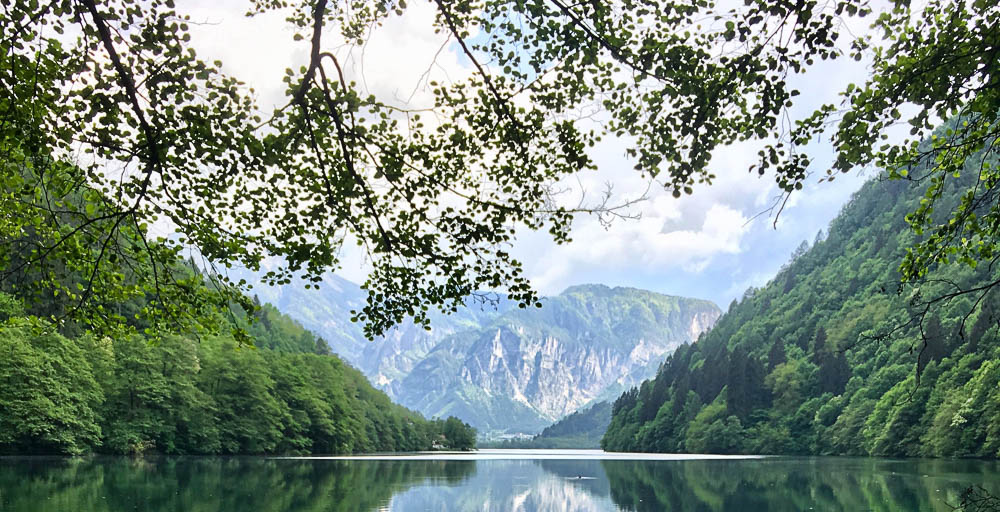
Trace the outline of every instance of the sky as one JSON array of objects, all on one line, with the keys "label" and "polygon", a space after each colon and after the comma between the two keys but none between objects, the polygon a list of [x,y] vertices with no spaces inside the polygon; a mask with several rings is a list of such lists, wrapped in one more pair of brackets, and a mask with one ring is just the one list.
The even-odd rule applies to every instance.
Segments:
[{"label": "sky", "polygon": [[[572,285],[590,283],[643,288],[661,293],[710,299],[724,308],[751,286],[764,286],[803,241],[812,242],[820,230],[824,230],[867,177],[861,173],[838,176],[833,182],[817,183],[833,155],[827,144],[818,142],[806,147],[814,162],[815,175],[790,200],[778,220],[764,212],[779,196],[771,175],[759,177],[746,171],[753,164],[759,146],[742,143],[719,149],[714,155],[709,169],[718,177],[712,185],[695,187],[694,194],[677,199],[655,185],[644,200],[633,208],[638,220],[618,220],[606,229],[595,217],[581,216],[574,221],[572,242],[556,246],[546,232],[522,232],[511,252],[524,263],[526,273],[540,294],[553,295]],[[178,9],[193,16],[192,44],[204,60],[222,60],[224,70],[254,88],[263,107],[283,103],[285,93],[281,79],[287,67],[297,68],[308,61],[309,41],[294,42],[292,29],[277,12],[245,18],[247,0],[217,0],[213,2],[179,2]],[[430,77],[459,78],[471,70],[455,44],[446,44],[443,36],[430,30],[434,8],[424,0],[414,0],[403,17],[395,17],[373,35],[368,44],[345,59],[346,70],[374,94],[414,106],[429,98],[420,86]],[[614,183],[619,198],[639,197],[648,188],[624,155],[625,142],[607,138],[591,152],[600,170],[581,177],[577,184],[597,195],[607,181]],[[800,114],[823,103],[838,101],[836,94],[848,82],[862,83],[867,71],[864,64],[844,59],[833,64],[823,63],[790,82],[803,93]],[[361,254],[346,251],[338,275],[361,283],[367,271]],[[346,51],[335,47],[324,50]]]}]

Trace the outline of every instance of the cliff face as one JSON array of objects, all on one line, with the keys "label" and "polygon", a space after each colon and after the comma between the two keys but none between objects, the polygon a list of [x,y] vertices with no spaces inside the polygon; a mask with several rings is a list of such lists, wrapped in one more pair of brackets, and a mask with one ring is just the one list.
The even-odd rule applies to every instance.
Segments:
[{"label": "cliff face", "polygon": [[406,375],[396,389],[395,397],[402,403],[433,414],[457,414],[484,431],[533,432],[595,400],[606,398],[653,375],[661,360],[677,347],[694,339],[713,324],[721,312],[710,302],[662,295],[635,289],[584,286],[571,288],[559,296],[547,299],[541,309],[511,310],[481,328],[458,333],[445,339]]},{"label": "cliff face", "polygon": [[504,301],[494,306],[473,304],[452,315],[434,315],[431,330],[409,324],[401,325],[374,342],[364,340],[357,325],[349,323],[349,311],[363,305],[363,290],[349,282],[332,276],[318,292],[299,289],[292,285],[260,292],[262,301],[270,302],[327,340],[332,348],[396,401],[429,416],[457,416],[485,433],[521,432],[536,433],[549,424],[595,400],[612,399],[623,390],[653,376],[660,362],[679,345],[692,341],[712,326],[721,313],[716,304],[701,300],[668,296],[637,289],[588,285],[572,287],[557,296],[544,299],[542,308],[519,309]]},{"label": "cliff face", "polygon": [[368,375],[376,385],[385,389],[392,395],[398,394],[400,382],[444,340],[460,333],[474,330],[491,321],[509,308],[505,302],[495,306],[484,306],[472,304],[467,308],[450,315],[435,314],[432,318],[430,331],[408,322],[393,329],[384,336],[373,342],[367,342],[358,359],[358,367]]}]

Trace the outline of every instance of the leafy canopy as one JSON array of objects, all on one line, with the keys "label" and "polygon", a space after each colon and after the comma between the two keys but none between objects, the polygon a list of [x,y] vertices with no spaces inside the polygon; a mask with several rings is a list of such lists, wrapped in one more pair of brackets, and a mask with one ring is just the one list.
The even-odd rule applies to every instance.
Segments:
[{"label": "leafy canopy", "polygon": [[[603,136],[621,137],[637,171],[679,196],[715,179],[710,166],[713,151],[737,141],[758,140],[761,158],[752,171],[771,175],[787,194],[803,186],[811,160],[798,148],[834,124],[832,142],[839,156],[829,175],[872,163],[908,179],[929,179],[927,202],[909,218],[916,229],[928,233],[902,265],[904,279],[920,277],[928,266],[955,258],[971,263],[994,256],[997,242],[996,167],[983,161],[981,181],[945,225],[930,216],[942,182],[958,172],[968,156],[993,152],[997,128],[997,6],[991,1],[931,1],[921,11],[899,1],[875,18],[881,38],[853,37],[845,26],[871,12],[864,0],[813,1],[753,0],[731,7],[706,0],[594,2],[554,0],[434,0],[436,29],[467,59],[473,72],[465,78],[429,85],[433,105],[419,110],[370,94],[343,72],[337,48],[363,44],[370,33],[410,8],[404,0],[257,0],[248,4],[249,15],[281,11],[310,52],[307,65],[286,71],[286,104],[264,113],[244,84],[221,72],[221,63],[201,61],[190,47],[189,20],[176,12],[172,0],[15,0],[0,9],[0,142],[5,180],[77,154],[84,173],[72,185],[91,188],[107,199],[100,210],[51,204],[47,181],[27,200],[12,189],[4,194],[4,239],[34,243],[28,267],[37,269],[53,250],[87,229],[100,239],[97,254],[62,251],[62,258],[91,270],[73,311],[96,311],[118,264],[104,265],[118,251],[127,259],[139,256],[114,249],[118,230],[128,225],[150,242],[146,261],[171,261],[154,253],[191,245],[213,265],[239,264],[257,271],[266,257],[279,257],[284,267],[265,273],[268,283],[284,283],[295,273],[317,282],[325,271],[338,268],[343,244],[357,241],[371,261],[368,304],[355,315],[371,337],[409,315],[424,323],[429,306],[455,309],[479,289],[503,290],[525,307],[537,300],[510,248],[518,229],[547,229],[556,242],[568,241],[573,214],[625,215],[606,201],[574,208],[560,206],[554,197],[559,181],[596,168],[587,150]],[[873,61],[873,75],[866,83],[845,86],[843,107],[828,105],[803,118],[790,117],[797,94],[788,80],[820,60],[848,57]],[[889,125],[908,121],[920,141],[939,117],[961,120],[929,145],[882,143]],[[176,229],[177,237],[155,237],[144,227],[159,223]],[[923,176],[910,176],[906,170],[927,159],[934,162]],[[40,271],[42,287],[58,290],[57,278]],[[28,232],[44,223],[58,226],[39,238]],[[594,123],[579,113],[599,110],[605,123]],[[156,263],[146,263],[139,275],[156,277]],[[245,287],[221,277],[220,290]],[[155,290],[138,290],[145,295],[165,293],[158,279]],[[164,315],[162,299],[148,313]],[[233,297],[222,292],[214,300],[221,305]],[[182,290],[167,278],[162,286]]]}]

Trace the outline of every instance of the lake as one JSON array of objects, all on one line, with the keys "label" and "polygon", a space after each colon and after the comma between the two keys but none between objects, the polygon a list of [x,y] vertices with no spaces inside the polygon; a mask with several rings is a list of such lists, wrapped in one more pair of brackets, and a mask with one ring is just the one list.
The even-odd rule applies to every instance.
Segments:
[{"label": "lake", "polygon": [[482,511],[665,511],[786,511],[819,510],[950,511],[964,488],[976,484],[1000,494],[1000,465],[997,461],[888,459],[833,457],[738,457],[609,453],[585,450],[482,450],[476,453],[395,455],[352,457],[171,457],[136,459],[108,457],[77,458],[19,457],[0,458],[0,512],[91,511],[355,511],[376,510],[405,511],[471,510]]}]

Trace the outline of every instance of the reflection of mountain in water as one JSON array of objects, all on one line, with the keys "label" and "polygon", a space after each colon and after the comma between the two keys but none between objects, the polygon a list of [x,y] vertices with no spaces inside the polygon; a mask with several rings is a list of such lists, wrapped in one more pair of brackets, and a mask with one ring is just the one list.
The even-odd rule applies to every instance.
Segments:
[{"label": "reflection of mountain in water", "polygon": [[[458,486],[446,487],[415,487],[392,498],[389,509],[395,511],[456,510],[471,510],[495,512],[517,511],[521,512],[548,511],[585,512],[617,509],[611,500],[607,478],[598,460],[483,460],[478,462],[476,474]],[[578,476],[589,477],[582,480]]]},{"label": "reflection of mountain in water", "polygon": [[479,460],[475,475],[455,487],[415,487],[394,497],[390,503],[390,510],[575,511],[721,511],[892,510],[953,511],[952,505],[959,503],[961,491],[971,485],[982,485],[995,494],[1000,492],[1000,463],[993,461],[900,460],[823,457],[732,460]]},{"label": "reflection of mountain in water", "polygon": [[[563,478],[573,485],[583,489],[595,496],[606,497],[610,496],[610,486],[604,469],[599,460],[553,460],[543,459],[537,461],[540,466],[549,473]],[[577,477],[585,477],[580,479]]]},{"label": "reflection of mountain in water", "polygon": [[[498,459],[496,453],[482,453],[479,460],[418,460],[404,456],[391,460],[296,460],[251,458],[69,459],[49,458],[0,458],[0,511],[23,512],[143,510],[153,512],[185,510],[322,511],[524,511],[777,511],[823,510],[950,511],[964,488],[980,484],[993,494],[1000,494],[1000,462],[975,460],[901,460],[826,457],[741,460],[608,460]],[[575,454],[595,458],[601,454]]]}]

